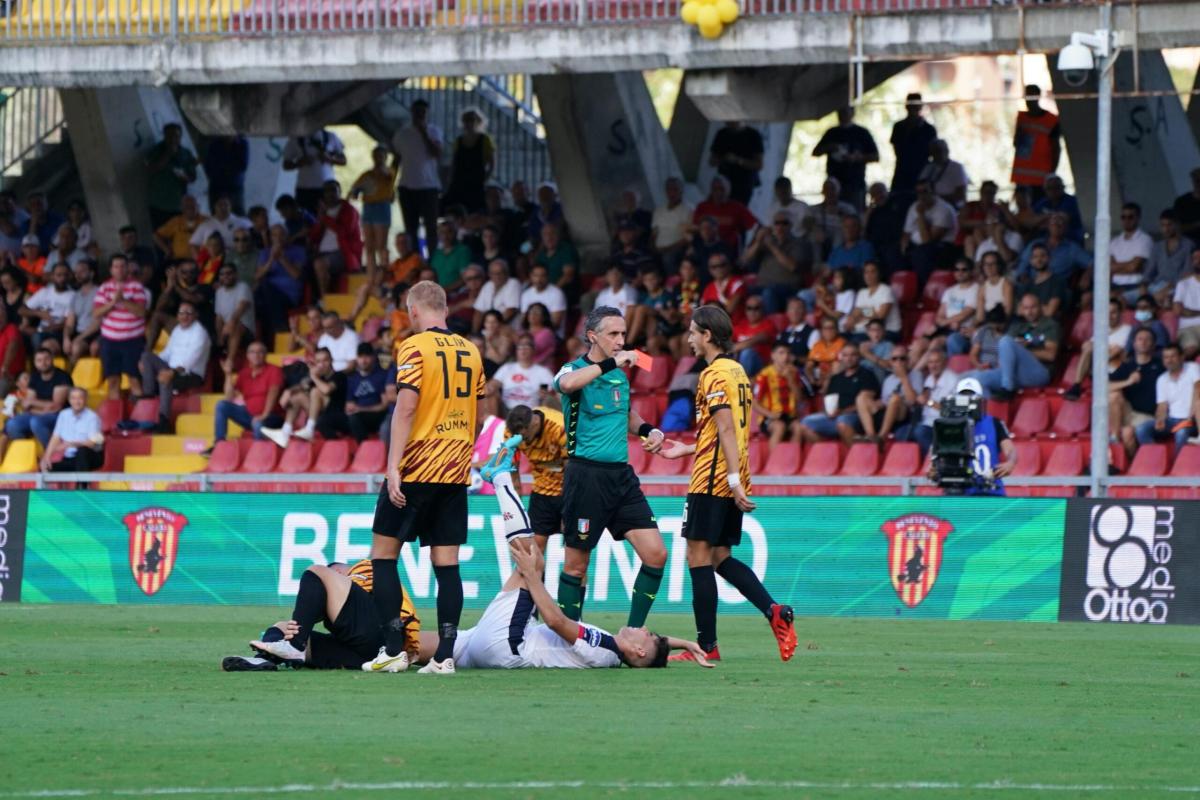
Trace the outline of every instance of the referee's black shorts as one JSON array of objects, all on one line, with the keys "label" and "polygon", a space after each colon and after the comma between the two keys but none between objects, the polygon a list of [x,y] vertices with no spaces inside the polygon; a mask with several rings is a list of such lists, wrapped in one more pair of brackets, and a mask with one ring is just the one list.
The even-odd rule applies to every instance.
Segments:
[{"label": "referee's black shorts", "polygon": [[742,535],[743,512],[738,508],[734,499],[699,493],[690,493],[686,496],[681,534],[684,539],[704,541],[715,547],[733,547],[740,543]]},{"label": "referee's black shorts", "polygon": [[562,517],[563,513],[563,495],[549,495],[533,492],[530,497],[528,514],[533,532],[540,535],[550,535],[562,533],[563,527]]},{"label": "referee's black shorts", "polygon": [[346,601],[335,621],[326,624],[331,634],[313,632],[310,637],[309,666],[318,669],[359,669],[362,663],[373,659],[383,642],[383,637],[374,600],[370,594],[358,585],[351,585]]},{"label": "referee's black shorts", "polygon": [[604,463],[573,457],[568,460],[564,475],[562,520],[565,545],[579,550],[590,551],[595,548],[601,534],[606,528],[614,539],[622,540],[630,530],[657,529],[657,522],[641,489],[637,476],[630,465],[622,463]]},{"label": "referee's black shorts", "polygon": [[401,489],[406,499],[405,507],[399,508],[391,502],[385,480],[378,497],[372,529],[374,533],[399,539],[402,543],[419,540],[420,547],[462,545],[467,542],[468,491],[466,485],[458,484],[419,482],[403,483]]}]

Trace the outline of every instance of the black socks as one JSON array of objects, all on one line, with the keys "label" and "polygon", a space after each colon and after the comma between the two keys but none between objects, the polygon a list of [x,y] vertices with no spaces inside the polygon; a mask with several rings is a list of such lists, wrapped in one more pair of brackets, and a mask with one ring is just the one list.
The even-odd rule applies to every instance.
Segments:
[{"label": "black socks", "polygon": [[746,564],[732,557],[728,557],[716,569],[716,573],[730,583],[766,617],[770,619],[771,607],[774,603],[773,599],[755,573]]},{"label": "black socks", "polygon": [[433,659],[440,662],[453,657],[454,646],[457,635],[457,630],[464,604],[462,584],[458,564],[446,566],[434,566],[434,572],[438,582],[437,599],[437,610],[439,630],[439,643]]},{"label": "black socks", "polygon": [[292,617],[301,630],[291,639],[292,646],[303,653],[309,637],[315,624],[326,617],[327,594],[325,587],[320,578],[313,572],[306,570],[302,575]]},{"label": "black socks", "polygon": [[396,559],[387,559],[375,558],[371,560],[372,566],[372,593],[378,617],[384,627],[386,651],[389,656],[397,656],[405,646],[403,629],[391,623],[397,619],[403,596]]},{"label": "black socks", "polygon": [[717,644],[716,626],[718,595],[715,574],[712,565],[689,568],[693,595],[693,609],[697,632],[697,643],[706,652],[710,652]]}]

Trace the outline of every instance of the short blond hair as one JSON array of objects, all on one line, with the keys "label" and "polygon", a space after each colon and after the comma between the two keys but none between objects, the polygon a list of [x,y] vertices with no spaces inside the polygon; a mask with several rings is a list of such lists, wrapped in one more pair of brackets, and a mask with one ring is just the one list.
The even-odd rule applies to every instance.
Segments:
[{"label": "short blond hair", "polygon": [[433,281],[425,280],[417,283],[408,290],[407,303],[410,307],[419,306],[429,311],[443,313],[447,311],[447,301],[446,294],[443,288]]}]

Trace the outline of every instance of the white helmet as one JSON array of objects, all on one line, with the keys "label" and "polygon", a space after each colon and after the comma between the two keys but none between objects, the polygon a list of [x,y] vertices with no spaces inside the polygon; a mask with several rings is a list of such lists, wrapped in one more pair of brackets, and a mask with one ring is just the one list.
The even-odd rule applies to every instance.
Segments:
[{"label": "white helmet", "polygon": [[979,381],[975,378],[971,377],[960,379],[956,387],[955,393],[958,394],[972,393],[981,396],[983,395],[983,388]]}]

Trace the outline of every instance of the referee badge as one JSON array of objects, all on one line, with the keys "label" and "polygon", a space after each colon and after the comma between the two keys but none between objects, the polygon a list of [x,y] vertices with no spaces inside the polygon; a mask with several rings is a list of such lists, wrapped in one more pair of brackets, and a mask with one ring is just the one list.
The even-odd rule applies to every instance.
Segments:
[{"label": "referee badge", "polygon": [[613,402],[619,404],[621,401],[621,393],[619,388],[614,388],[613,393]]},{"label": "referee badge", "polygon": [[590,520],[582,518],[577,521],[577,529],[581,538],[585,538],[589,532],[590,528]]}]

